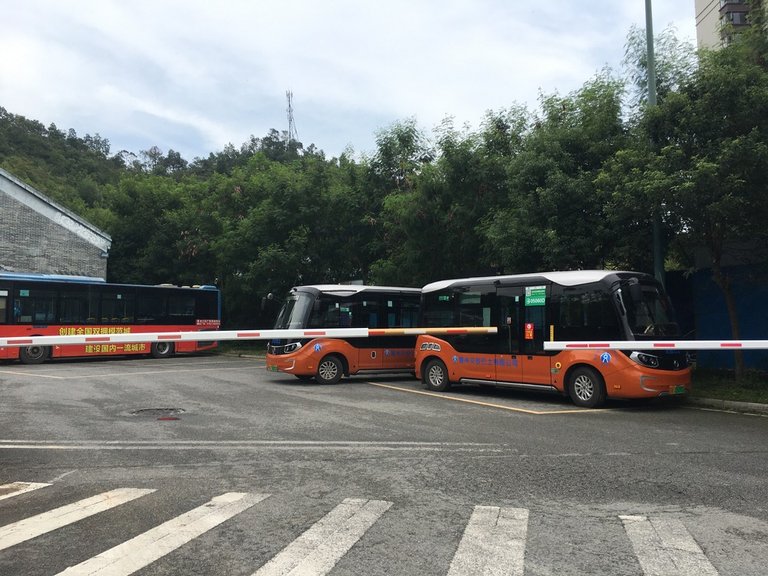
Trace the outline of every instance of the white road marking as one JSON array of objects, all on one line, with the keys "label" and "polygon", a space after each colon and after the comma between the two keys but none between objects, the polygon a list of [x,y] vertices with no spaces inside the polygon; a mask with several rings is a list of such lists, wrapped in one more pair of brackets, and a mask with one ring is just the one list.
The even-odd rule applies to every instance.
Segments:
[{"label": "white road marking", "polygon": [[645,516],[625,515],[620,517],[645,576],[718,576],[718,572],[706,557],[701,549],[680,520],[672,519],[649,518]]},{"label": "white road marking", "polygon": [[484,452],[498,453],[511,451],[517,453],[516,449],[503,444],[495,444],[464,442],[433,442],[399,441],[388,442],[372,441],[316,441],[252,440],[192,441],[179,440],[159,441],[155,440],[145,441],[132,441],[90,440],[72,441],[40,440],[0,440],[0,449],[11,450],[137,450],[243,450],[266,449],[293,450],[365,450],[388,451],[400,450],[417,451],[466,451],[475,453]]},{"label": "white road marking", "polygon": [[346,499],[335,508],[253,574],[253,576],[281,576],[286,575],[299,576],[321,576],[327,574],[339,560],[391,506],[392,502],[360,499]]},{"label": "white road marking", "polygon": [[61,380],[74,379],[78,380],[109,377],[110,378],[144,376],[162,374],[172,374],[213,371],[219,372],[224,371],[240,371],[251,370],[255,367],[250,365],[248,366],[223,368],[217,367],[211,367],[176,369],[170,369],[148,370],[138,372],[92,373],[69,375],[65,376],[45,374],[40,372],[30,371],[26,372],[7,370],[0,370],[0,374],[4,374],[26,376],[32,376],[38,378],[45,378]]},{"label": "white road marking", "polygon": [[41,488],[49,486],[51,485],[47,483],[13,482],[15,483],[0,485],[0,500],[1,500],[15,496]]},{"label": "white road marking", "polygon": [[151,489],[142,489],[122,488],[114,490],[55,509],[8,525],[0,527],[0,551],[25,541],[130,501],[155,491]]},{"label": "white road marking", "polygon": [[233,493],[217,496],[207,503],[160,525],[140,535],[60,573],[69,576],[82,575],[121,576],[128,575],[144,567],[268,497],[268,494]]},{"label": "white road marking", "polygon": [[503,508],[491,506],[476,506],[470,518],[461,541],[449,569],[448,576],[522,576],[524,572],[524,558],[527,534],[528,510],[516,508]]}]

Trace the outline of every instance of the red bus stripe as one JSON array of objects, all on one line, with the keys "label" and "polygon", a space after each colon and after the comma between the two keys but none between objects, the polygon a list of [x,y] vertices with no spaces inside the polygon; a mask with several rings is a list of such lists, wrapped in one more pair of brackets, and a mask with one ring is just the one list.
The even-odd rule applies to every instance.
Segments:
[{"label": "red bus stripe", "polygon": [[260,337],[260,332],[238,332],[237,335],[238,338],[256,337]]},{"label": "red bus stripe", "polygon": [[724,348],[740,348],[742,347],[742,343],[721,343],[720,346]]},{"label": "red bus stripe", "polygon": [[468,330],[466,329],[456,329],[452,330],[447,330],[446,333],[449,334],[464,334],[468,333]]},{"label": "red bus stripe", "polygon": [[15,340],[10,340],[10,339],[6,341],[9,344],[32,344],[33,340],[29,339]]},{"label": "red bus stripe", "polygon": [[304,334],[306,336],[322,336],[326,335],[326,331],[305,331]]},{"label": "red bus stripe", "polygon": [[85,337],[85,342],[109,342],[111,338],[107,337]]},{"label": "red bus stripe", "polygon": [[381,336],[386,334],[385,330],[370,330],[369,328],[368,335],[371,336]]},{"label": "red bus stripe", "polygon": [[673,343],[665,343],[661,342],[663,343],[654,343],[654,348],[675,348],[677,344]]},{"label": "red bus stripe", "polygon": [[609,344],[605,343],[592,343],[588,344],[589,349],[590,348],[609,348],[610,346]]},{"label": "red bus stripe", "polygon": [[160,340],[179,340],[183,337],[179,334],[170,334],[166,335],[164,334],[160,334],[157,339]]}]

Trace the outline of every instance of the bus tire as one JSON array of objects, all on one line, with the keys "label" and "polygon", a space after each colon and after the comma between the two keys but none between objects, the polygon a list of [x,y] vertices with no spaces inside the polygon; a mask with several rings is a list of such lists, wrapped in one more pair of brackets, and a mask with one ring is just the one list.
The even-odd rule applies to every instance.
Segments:
[{"label": "bus tire", "polygon": [[586,366],[581,366],[574,369],[569,377],[568,384],[568,394],[575,405],[582,407],[593,408],[603,404],[606,397],[606,390],[604,381],[600,374],[595,370]]},{"label": "bus tire", "polygon": [[168,358],[174,355],[174,344],[171,342],[164,342],[158,342],[152,343],[151,348],[151,357],[161,359],[164,358]]},{"label": "bus tire", "polygon": [[441,360],[435,358],[428,361],[423,373],[423,382],[424,388],[434,391],[444,391],[449,388],[450,385],[448,373],[446,366]]},{"label": "bus tire", "polygon": [[21,348],[19,352],[19,359],[24,364],[40,364],[46,361],[50,355],[50,349],[45,346],[30,346]]},{"label": "bus tire", "polygon": [[319,384],[337,384],[342,377],[344,370],[343,364],[340,358],[334,355],[330,355],[323,358],[318,365],[317,372],[315,378]]}]

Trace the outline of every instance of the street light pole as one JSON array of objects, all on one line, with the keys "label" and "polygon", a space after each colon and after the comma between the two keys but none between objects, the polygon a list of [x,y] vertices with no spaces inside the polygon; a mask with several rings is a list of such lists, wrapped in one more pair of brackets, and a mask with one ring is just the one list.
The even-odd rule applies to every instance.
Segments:
[{"label": "street light pole", "polygon": [[[647,52],[648,103],[649,108],[657,105],[657,100],[655,60],[652,9],[652,0],[645,0]],[[664,255],[662,245],[662,235],[661,206],[654,207],[652,219],[653,252],[654,274],[655,278],[663,285],[665,284],[664,259]]]}]

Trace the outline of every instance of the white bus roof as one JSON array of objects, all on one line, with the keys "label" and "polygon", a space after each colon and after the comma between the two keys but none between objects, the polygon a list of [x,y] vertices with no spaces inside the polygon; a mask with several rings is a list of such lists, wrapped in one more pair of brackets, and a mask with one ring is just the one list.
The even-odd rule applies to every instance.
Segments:
[{"label": "white bus roof", "polygon": [[320,284],[318,285],[306,285],[293,287],[292,291],[296,291],[308,289],[315,290],[324,293],[334,294],[344,296],[356,294],[362,292],[397,293],[418,293],[422,292],[419,288],[407,287],[380,286],[372,285],[353,285],[331,284]]},{"label": "white bus roof", "polygon": [[579,270],[575,271],[560,271],[513,275],[506,275],[443,280],[428,284],[422,288],[422,292],[431,292],[443,290],[454,286],[491,284],[498,282],[502,284],[511,283],[518,283],[527,281],[536,282],[543,279],[564,286],[576,286],[600,281],[611,275],[623,274],[634,275],[645,275],[640,273],[608,270]]}]

